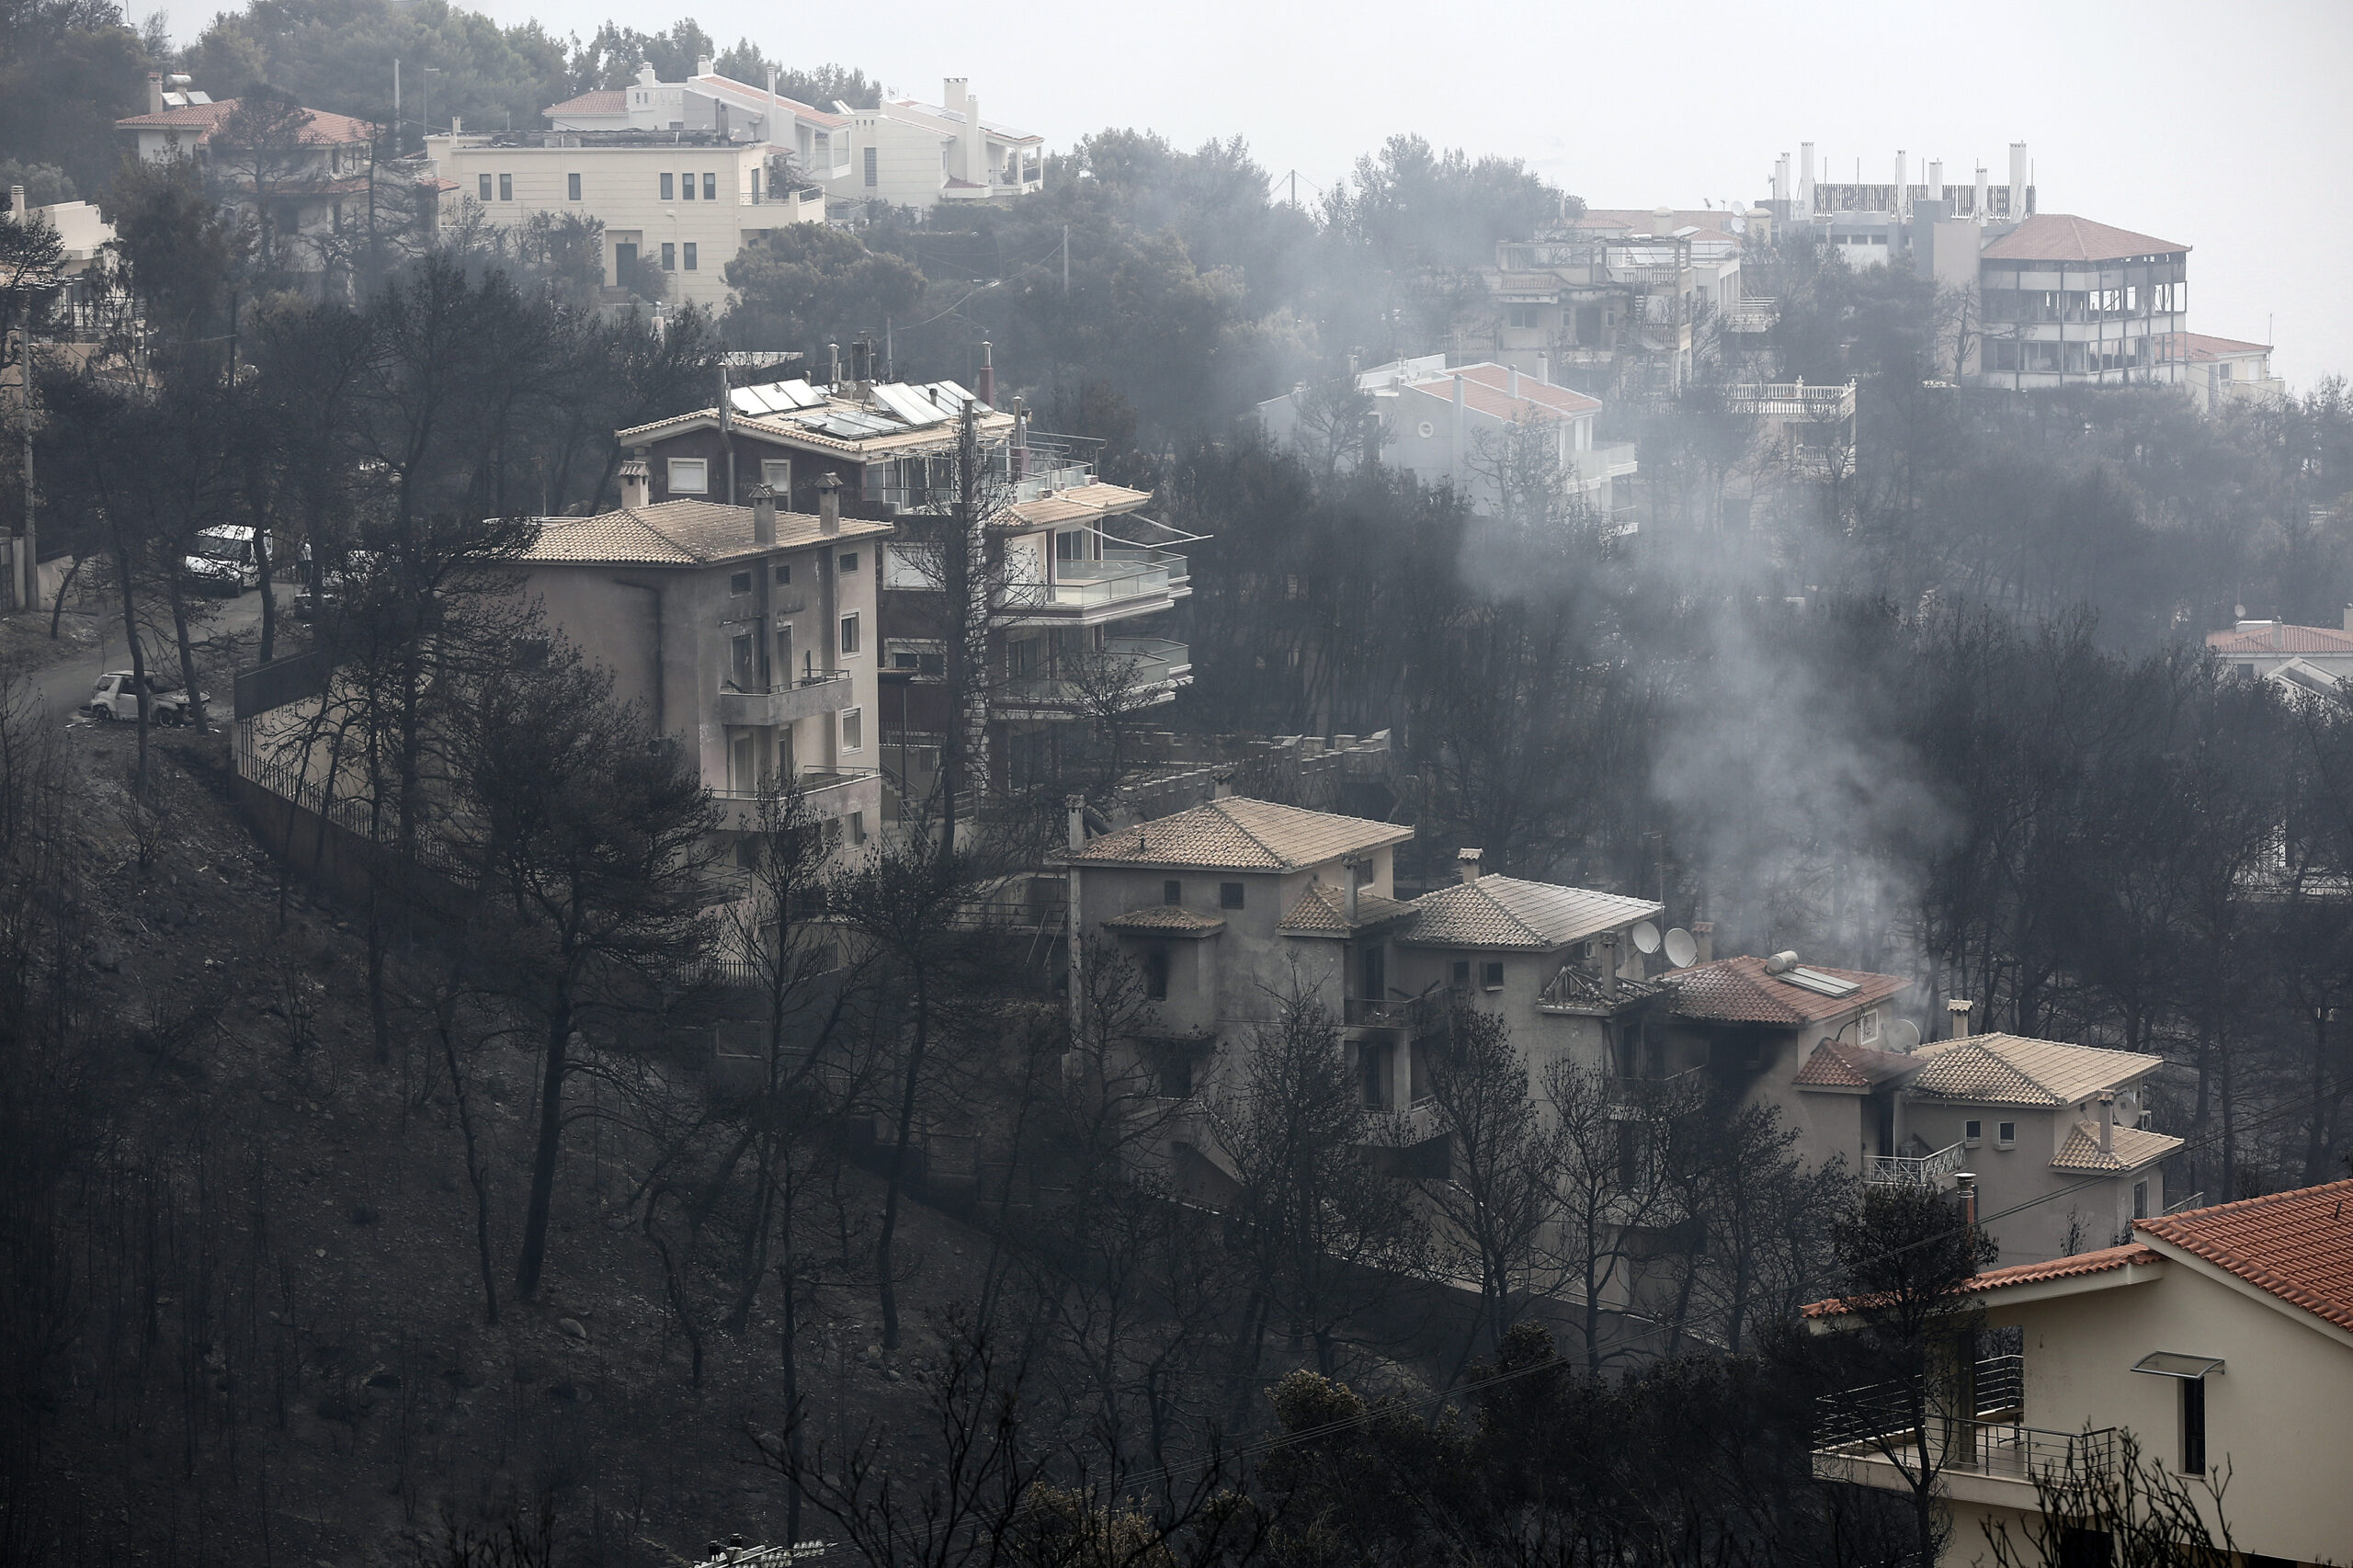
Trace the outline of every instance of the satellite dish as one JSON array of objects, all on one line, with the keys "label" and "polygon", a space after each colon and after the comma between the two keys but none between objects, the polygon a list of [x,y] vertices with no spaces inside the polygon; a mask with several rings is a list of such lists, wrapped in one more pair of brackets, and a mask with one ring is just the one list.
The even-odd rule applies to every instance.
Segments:
[{"label": "satellite dish", "polygon": [[1646,955],[1656,953],[1660,949],[1662,939],[1660,931],[1654,923],[1646,920],[1635,926],[1631,931],[1633,945],[1640,953]]},{"label": "satellite dish", "polygon": [[1664,949],[1669,963],[1675,970],[1689,966],[1697,957],[1698,949],[1696,940],[1689,932],[1678,927],[1669,929],[1664,936]]},{"label": "satellite dish", "polygon": [[2136,1129],[2143,1110],[2140,1090],[2125,1090],[2117,1096],[2113,1108],[2115,1124],[2127,1129]]},{"label": "satellite dish", "polygon": [[1908,1019],[1898,1018],[1888,1024],[1884,1031],[1883,1049],[1895,1053],[1908,1053],[1915,1050],[1921,1041],[1921,1031],[1916,1024]]}]

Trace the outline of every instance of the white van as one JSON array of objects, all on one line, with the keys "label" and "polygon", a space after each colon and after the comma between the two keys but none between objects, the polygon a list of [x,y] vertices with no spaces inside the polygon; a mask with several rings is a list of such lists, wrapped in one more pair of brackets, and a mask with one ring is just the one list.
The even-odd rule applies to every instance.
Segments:
[{"label": "white van", "polygon": [[199,589],[233,595],[261,585],[260,552],[256,548],[256,530],[248,526],[222,525],[203,529],[197,537],[194,549],[183,558],[183,577]]}]

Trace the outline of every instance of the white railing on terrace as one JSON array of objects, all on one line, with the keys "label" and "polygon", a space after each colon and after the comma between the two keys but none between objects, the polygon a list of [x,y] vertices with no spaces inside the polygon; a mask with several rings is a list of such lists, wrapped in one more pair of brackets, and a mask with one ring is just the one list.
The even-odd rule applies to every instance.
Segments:
[{"label": "white railing on terrace", "polygon": [[1866,1170],[1865,1181],[1876,1185],[1932,1186],[1957,1174],[1965,1165],[1964,1144],[1958,1142],[1922,1157],[1873,1155]]},{"label": "white railing on terrace", "polygon": [[1850,381],[1842,385],[1811,386],[1802,381],[1791,383],[1753,383],[1733,385],[1726,389],[1726,403],[1733,411],[1774,417],[1827,419],[1848,417],[1854,413],[1856,384]]}]

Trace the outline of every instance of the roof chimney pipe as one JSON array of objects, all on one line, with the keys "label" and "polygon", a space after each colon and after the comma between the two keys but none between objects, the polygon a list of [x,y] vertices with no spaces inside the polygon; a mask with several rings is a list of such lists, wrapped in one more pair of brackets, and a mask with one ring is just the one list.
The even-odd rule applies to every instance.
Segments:
[{"label": "roof chimney pipe", "polygon": [[164,108],[164,74],[159,71],[150,71],[147,74],[147,114],[160,114]]},{"label": "roof chimney pipe", "polygon": [[636,510],[650,505],[650,464],[642,455],[636,455],[623,462],[619,471],[620,503],[623,509]]},{"label": "roof chimney pipe", "polygon": [[1712,961],[1712,942],[1714,925],[1709,921],[1694,921],[1688,929],[1694,940],[1695,950],[1694,964],[1703,964]]},{"label": "roof chimney pipe", "polygon": [[1458,850],[1456,866],[1459,881],[1465,884],[1475,882],[1482,874],[1483,849],[1473,846],[1465,846]]},{"label": "roof chimney pipe", "polygon": [[1359,916],[1359,891],[1366,862],[1362,857],[1351,855],[1344,859],[1342,868],[1343,881],[1343,910],[1345,922],[1352,928],[1358,924]]},{"label": "roof chimney pipe", "polygon": [[819,473],[813,484],[819,494],[820,533],[826,535],[838,535],[841,519],[839,492],[843,483],[837,473],[828,471]]},{"label": "roof chimney pipe", "polygon": [[1971,1000],[1949,999],[1946,1005],[1949,1017],[1948,1040],[1959,1040],[1968,1038],[1970,1033],[1970,1017],[1974,1005]]},{"label": "roof chimney pipe", "polygon": [[1620,975],[1618,951],[1620,934],[1614,930],[1602,932],[1597,939],[1602,994],[1605,1002],[1614,1004],[1618,998]]},{"label": "roof chimney pipe", "polygon": [[981,363],[978,373],[976,393],[979,401],[994,409],[996,402],[992,345],[987,339],[981,343]]},{"label": "roof chimney pipe", "polygon": [[828,388],[835,388],[839,386],[841,380],[841,369],[840,348],[838,343],[829,343],[827,347],[828,352]]},{"label": "roof chimney pipe", "polygon": [[777,543],[778,525],[777,505],[773,489],[766,484],[754,486],[752,493],[753,540],[756,546],[771,547]]},{"label": "roof chimney pipe", "polygon": [[2023,141],[2010,143],[2009,208],[2006,217],[2012,223],[2022,222],[2026,215],[2028,176],[2028,144]]},{"label": "roof chimney pipe", "polygon": [[1065,797],[1067,822],[1067,848],[1074,853],[1083,851],[1086,846],[1087,835],[1085,818],[1086,802],[1084,795],[1074,794]]},{"label": "roof chimney pipe", "polygon": [[1977,1206],[1976,1177],[1973,1172],[1963,1171],[1955,1174],[1956,1187],[1961,1209],[1964,1224],[1973,1231],[1977,1224]]},{"label": "roof chimney pipe", "polygon": [[2113,1090],[2103,1090],[2097,1095],[2099,1148],[2103,1153],[2112,1153],[2116,1095]]}]

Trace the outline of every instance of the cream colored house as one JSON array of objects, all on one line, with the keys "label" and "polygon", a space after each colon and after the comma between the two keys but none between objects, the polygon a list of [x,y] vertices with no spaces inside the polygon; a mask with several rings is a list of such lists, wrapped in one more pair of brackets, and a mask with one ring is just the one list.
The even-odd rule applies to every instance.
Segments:
[{"label": "cream colored house", "polygon": [[[1943,1568],[1990,1566],[1994,1533],[2006,1530],[2027,1564],[2041,1561],[2029,1532],[2040,1517],[2032,1475],[2073,1461],[2080,1471],[2116,1466],[2122,1434],[2191,1491],[2210,1526],[2224,1515],[2242,1562],[2285,1565],[2353,1562],[2353,1487],[2347,1484],[2347,1436],[2353,1431],[2353,1181],[2339,1182],[2140,1221],[2129,1244],[1981,1274],[1967,1286],[1993,1327],[2018,1329],[2023,1348],[2015,1366],[1980,1362],[1970,1410],[1943,1421],[1941,1490],[1953,1526]],[[1912,1461],[1909,1449],[1843,1433],[1814,1452],[1817,1477],[1904,1492],[1899,1464]],[[2116,1543],[2080,1528],[2065,1545],[2080,1562],[2111,1562]],[[1847,1310],[1835,1301],[1805,1309],[1817,1327],[1835,1327]]]},{"label": "cream colored house", "polygon": [[828,192],[838,199],[926,210],[945,202],[981,201],[1042,190],[1043,137],[981,119],[979,96],[972,92],[967,77],[944,79],[941,103],[932,105],[911,97],[885,98],[873,110],[849,110],[851,166],[845,176],[828,180]]},{"label": "cream colored house", "polygon": [[729,301],[725,268],[744,246],[766,231],[824,219],[824,199],[813,186],[778,181],[767,143],[706,131],[609,131],[449,133],[426,139],[434,171],[457,187],[441,207],[445,226],[476,208],[491,224],[517,228],[534,212],[591,216],[604,224],[605,282],[623,287],[641,261],[659,270],[667,298],[719,311]]},{"label": "cream colored house", "polygon": [[807,178],[832,181],[847,177],[851,165],[847,116],[789,98],[767,86],[748,85],[717,74],[711,58],[699,60],[695,76],[684,83],[662,83],[651,64],[642,62],[627,88],[593,90],[543,110],[552,129],[563,131],[687,131],[713,133],[723,139],[749,139],[792,156],[797,172]]}]

